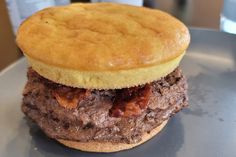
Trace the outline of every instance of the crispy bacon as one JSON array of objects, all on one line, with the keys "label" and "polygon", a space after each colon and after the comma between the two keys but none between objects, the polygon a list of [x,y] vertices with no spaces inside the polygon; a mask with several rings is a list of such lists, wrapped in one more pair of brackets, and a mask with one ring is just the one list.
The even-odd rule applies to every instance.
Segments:
[{"label": "crispy bacon", "polygon": [[79,101],[80,100],[76,97],[75,97],[71,99],[67,99],[67,97],[65,96],[60,96],[58,93],[54,92],[53,93],[53,94],[55,97],[58,103],[65,108],[70,109],[76,108]]},{"label": "crispy bacon", "polygon": [[149,100],[151,96],[151,86],[148,84],[145,85],[145,86],[141,88],[137,87],[130,88],[125,94],[125,92],[121,92],[122,94],[120,95],[118,94],[115,100],[115,102],[113,106],[110,111],[111,112],[111,116],[116,117],[130,117],[139,116],[142,112],[144,110],[147,108]]},{"label": "crispy bacon", "polygon": [[87,96],[89,92],[84,90],[72,88],[66,87],[60,87],[62,88],[54,89],[52,93],[55,97],[57,101],[59,104],[60,105],[65,108],[70,109],[76,108],[79,103],[82,99],[83,97]]},{"label": "crispy bacon", "polygon": [[[151,86],[148,84],[144,85],[146,86],[140,87],[133,87],[125,90],[121,90],[117,92],[115,97],[114,100],[115,100],[113,105],[110,111],[112,117],[131,117],[138,116],[147,108],[151,95]],[[69,109],[73,109],[77,107],[80,101],[91,95],[91,90],[71,88],[67,87],[62,87],[60,88],[54,89],[52,93],[55,97],[59,105],[60,105],[65,108]]]}]

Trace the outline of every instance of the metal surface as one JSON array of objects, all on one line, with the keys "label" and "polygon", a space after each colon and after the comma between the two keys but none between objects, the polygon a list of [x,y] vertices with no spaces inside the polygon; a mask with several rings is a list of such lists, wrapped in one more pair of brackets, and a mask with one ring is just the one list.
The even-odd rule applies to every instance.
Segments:
[{"label": "metal surface", "polygon": [[231,35],[214,31],[191,29],[192,39],[190,47],[185,57],[182,62],[181,66],[188,79],[189,85],[189,101],[190,107],[182,111],[172,118],[162,132],[153,139],[142,145],[131,150],[115,153],[106,154],[98,153],[87,153],[67,148],[48,138],[34,125],[28,124],[20,110],[21,99],[22,99],[21,93],[26,80],[26,62],[23,58],[0,74],[0,157],[28,157],[32,156],[37,157],[61,157],[68,156],[73,157],[77,156],[84,157],[114,157],[119,156],[126,157],[130,156],[141,157],[154,157],[158,156],[165,157],[197,157],[201,156],[222,157],[235,157],[236,155],[236,57],[236,36]]}]

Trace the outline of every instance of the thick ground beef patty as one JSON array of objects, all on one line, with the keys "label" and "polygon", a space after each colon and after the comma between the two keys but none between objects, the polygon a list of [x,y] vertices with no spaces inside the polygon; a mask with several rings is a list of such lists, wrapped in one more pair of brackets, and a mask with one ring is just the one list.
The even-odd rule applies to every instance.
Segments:
[{"label": "thick ground beef patty", "polygon": [[30,68],[28,71],[28,81],[24,90],[23,95],[22,111],[30,118],[37,123],[40,128],[51,138],[62,139],[76,141],[104,141],[130,143],[135,143],[140,141],[143,133],[149,132],[171,116],[187,105],[187,83],[185,78],[179,68],[160,80],[136,87],[113,90],[91,90],[69,87],[52,82],[42,77]]}]

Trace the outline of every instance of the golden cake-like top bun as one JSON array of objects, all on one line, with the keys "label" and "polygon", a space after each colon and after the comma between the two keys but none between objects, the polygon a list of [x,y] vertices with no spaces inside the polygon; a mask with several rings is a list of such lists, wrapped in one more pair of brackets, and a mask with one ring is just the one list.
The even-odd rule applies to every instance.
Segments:
[{"label": "golden cake-like top bun", "polygon": [[88,88],[109,89],[129,87],[149,82],[160,78],[168,74],[176,68],[190,42],[190,38],[188,30],[183,23],[168,14],[161,11],[140,7],[109,3],[94,3],[92,4],[78,3],[66,6],[47,8],[36,13],[23,22],[20,27],[17,34],[17,44],[26,56],[34,70],[43,76],[53,81],[70,86]]}]

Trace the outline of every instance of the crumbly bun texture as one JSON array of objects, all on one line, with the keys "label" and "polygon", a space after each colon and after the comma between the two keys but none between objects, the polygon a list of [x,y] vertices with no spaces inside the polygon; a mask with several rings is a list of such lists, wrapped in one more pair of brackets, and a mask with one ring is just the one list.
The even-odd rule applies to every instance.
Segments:
[{"label": "crumbly bun texture", "polygon": [[166,75],[172,71],[177,67],[189,44],[190,40],[189,31],[185,25],[170,15],[161,11],[148,8],[109,3],[96,3],[90,4],[78,3],[72,5],[48,8],[40,11],[25,20],[21,25],[18,31],[16,40],[19,47],[23,52],[29,61],[30,65],[41,75],[55,82],[70,86],[77,87],[101,89],[112,89],[123,88],[143,84],[160,78]]},{"label": "crumbly bun texture", "polygon": [[169,120],[166,120],[160,125],[154,129],[149,133],[145,133],[143,136],[141,141],[137,143],[132,144],[122,143],[101,142],[80,142],[57,139],[57,141],[66,146],[72,148],[84,151],[91,152],[102,152],[107,153],[120,151],[130,149],[135,147],[147,141],[153,137],[157,134],[164,128],[168,121]]}]

